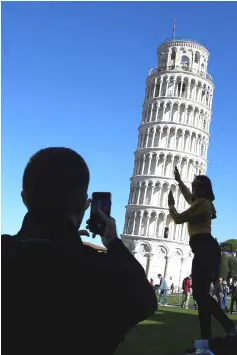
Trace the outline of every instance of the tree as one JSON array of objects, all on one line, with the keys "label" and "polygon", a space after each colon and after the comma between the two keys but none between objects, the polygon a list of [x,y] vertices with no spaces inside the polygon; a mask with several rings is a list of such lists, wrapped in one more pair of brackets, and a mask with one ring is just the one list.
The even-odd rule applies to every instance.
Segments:
[{"label": "tree", "polygon": [[230,239],[220,244],[222,248],[225,248],[223,249],[229,252],[235,252],[236,254],[237,250],[237,239]]},{"label": "tree", "polygon": [[237,276],[237,258],[235,257],[227,257],[228,261],[228,267],[230,272],[232,276]]},{"label": "tree", "polygon": [[228,274],[229,272],[228,257],[223,253],[221,257],[221,263],[219,273],[219,277],[221,277],[227,279]]}]

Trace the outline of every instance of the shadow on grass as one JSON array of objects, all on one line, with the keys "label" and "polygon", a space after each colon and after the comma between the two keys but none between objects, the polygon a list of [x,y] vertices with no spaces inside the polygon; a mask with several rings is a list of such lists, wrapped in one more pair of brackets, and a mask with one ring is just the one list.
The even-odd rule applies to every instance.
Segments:
[{"label": "shadow on grass", "polygon": [[[183,355],[185,350],[191,347],[193,340],[199,337],[199,326],[197,312],[178,309],[163,309],[158,311],[148,320],[140,324],[133,329],[127,337],[124,343],[117,350],[116,355]],[[224,336],[224,332],[217,322],[213,320],[213,336]],[[237,317],[232,318],[237,322]]]}]

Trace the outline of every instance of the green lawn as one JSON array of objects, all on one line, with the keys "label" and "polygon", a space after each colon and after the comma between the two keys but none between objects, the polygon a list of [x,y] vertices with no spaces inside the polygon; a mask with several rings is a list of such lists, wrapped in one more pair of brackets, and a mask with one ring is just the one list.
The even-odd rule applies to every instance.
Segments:
[{"label": "green lawn", "polygon": [[[158,311],[148,320],[137,325],[130,333],[123,344],[119,348],[116,353],[116,355],[183,355],[185,349],[189,348],[192,344],[193,339],[198,338],[199,334],[199,326],[198,322],[197,311],[187,310],[179,308],[160,307]],[[223,331],[219,324],[213,320],[213,336],[224,335]],[[237,323],[237,314],[230,317]]]}]

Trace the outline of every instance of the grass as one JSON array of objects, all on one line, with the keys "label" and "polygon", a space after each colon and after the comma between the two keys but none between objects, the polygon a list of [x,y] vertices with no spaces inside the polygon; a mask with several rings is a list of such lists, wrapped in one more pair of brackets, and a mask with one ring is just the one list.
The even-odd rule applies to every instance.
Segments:
[{"label": "grass", "polygon": [[[183,355],[185,349],[190,348],[194,339],[198,338],[199,334],[199,324],[198,322],[197,311],[178,308],[160,307],[159,309],[150,319],[143,322],[138,325],[130,332],[125,341],[118,349],[115,355]],[[224,332],[218,323],[213,319],[213,336],[224,336]],[[237,315],[233,315],[229,317],[237,323]]]}]

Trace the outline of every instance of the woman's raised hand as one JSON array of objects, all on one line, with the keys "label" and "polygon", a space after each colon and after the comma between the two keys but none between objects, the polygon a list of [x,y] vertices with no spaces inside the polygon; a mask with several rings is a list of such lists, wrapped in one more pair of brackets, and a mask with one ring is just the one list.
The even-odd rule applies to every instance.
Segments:
[{"label": "woman's raised hand", "polygon": [[175,167],[174,173],[175,179],[179,184],[181,181],[181,177],[179,171],[177,167]]}]

